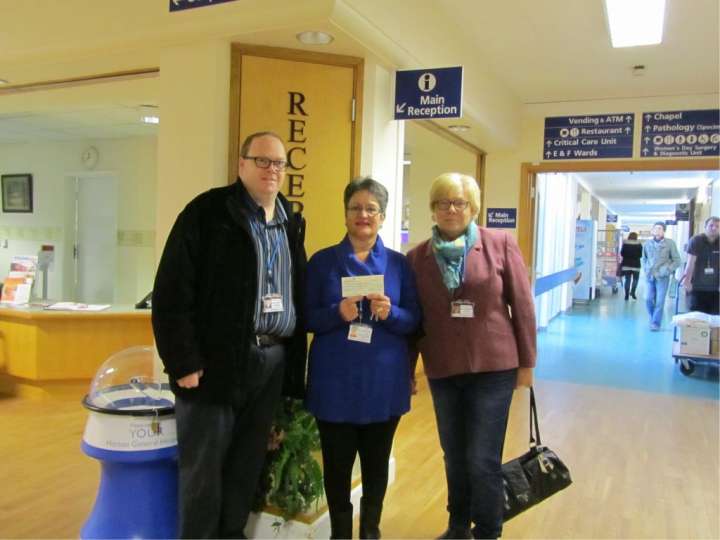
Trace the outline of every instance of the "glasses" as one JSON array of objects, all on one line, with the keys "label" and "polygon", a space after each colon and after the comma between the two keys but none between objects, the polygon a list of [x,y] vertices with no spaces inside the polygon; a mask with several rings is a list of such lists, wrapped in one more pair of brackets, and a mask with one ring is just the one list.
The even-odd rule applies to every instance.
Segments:
[{"label": "glasses", "polygon": [[461,211],[465,210],[469,205],[469,201],[460,199],[453,200],[438,200],[433,203],[434,207],[442,211],[448,211],[452,205],[456,210]]},{"label": "glasses", "polygon": [[276,170],[280,171],[284,170],[287,166],[287,161],[283,160],[272,160],[268,158],[264,157],[247,156],[243,156],[244,160],[245,159],[253,160],[255,164],[258,168],[265,169],[269,168],[272,165]]},{"label": "glasses", "polygon": [[361,206],[352,206],[347,208],[347,213],[354,215],[359,215],[364,212],[367,216],[371,217],[375,217],[380,213],[380,209],[375,206],[369,206],[365,207]]}]

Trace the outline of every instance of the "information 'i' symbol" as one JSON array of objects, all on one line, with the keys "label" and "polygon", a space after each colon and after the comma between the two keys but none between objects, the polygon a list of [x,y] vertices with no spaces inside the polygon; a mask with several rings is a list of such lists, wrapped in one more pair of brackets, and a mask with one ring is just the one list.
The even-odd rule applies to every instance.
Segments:
[{"label": "information 'i' symbol", "polygon": [[418,85],[420,90],[424,92],[428,92],[432,91],[435,87],[437,83],[436,77],[431,73],[425,73],[420,76],[418,81]]}]

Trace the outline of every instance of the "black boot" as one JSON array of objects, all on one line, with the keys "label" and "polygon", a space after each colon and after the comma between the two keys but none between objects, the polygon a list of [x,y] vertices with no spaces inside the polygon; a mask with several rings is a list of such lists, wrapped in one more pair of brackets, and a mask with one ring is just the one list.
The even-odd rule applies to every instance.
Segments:
[{"label": "black boot", "polygon": [[382,504],[374,504],[366,502],[365,497],[361,498],[360,521],[359,539],[380,539],[381,537],[379,526],[382,510]]},{"label": "black boot", "polygon": [[460,539],[465,540],[472,539],[473,537],[470,527],[461,527],[449,526],[447,530],[440,535],[437,540],[443,540]]},{"label": "black boot", "polygon": [[351,505],[350,509],[340,512],[330,512],[331,530],[330,539],[343,539],[347,540],[352,539],[353,517],[353,510]]}]

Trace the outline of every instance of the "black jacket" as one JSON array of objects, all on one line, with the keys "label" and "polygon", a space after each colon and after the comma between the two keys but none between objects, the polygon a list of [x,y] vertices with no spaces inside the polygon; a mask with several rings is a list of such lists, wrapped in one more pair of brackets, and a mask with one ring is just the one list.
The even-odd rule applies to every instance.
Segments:
[{"label": "black jacket", "polygon": [[622,257],[621,267],[635,268],[639,271],[641,268],[642,244],[636,241],[625,241],[622,246],[620,254]]},{"label": "black jacket", "polygon": [[[173,391],[184,398],[223,403],[229,402],[232,392],[242,381],[247,369],[250,343],[254,336],[253,314],[257,299],[257,267],[255,250],[243,201],[247,190],[239,179],[235,184],[210,190],[193,199],[179,215],[168,237],[156,275],[152,300],[152,323],[158,352],[169,375]],[[286,231],[291,252],[294,302],[299,317],[304,303],[302,298],[306,261],[304,246],[305,221],[299,213],[293,213],[289,202],[280,194],[276,202],[283,205],[288,216]],[[298,318],[295,333],[286,346],[284,395],[300,398],[304,397],[306,358],[306,333],[302,320]],[[185,389],[178,386],[176,380],[201,369],[205,371],[199,386],[193,389]]]}]

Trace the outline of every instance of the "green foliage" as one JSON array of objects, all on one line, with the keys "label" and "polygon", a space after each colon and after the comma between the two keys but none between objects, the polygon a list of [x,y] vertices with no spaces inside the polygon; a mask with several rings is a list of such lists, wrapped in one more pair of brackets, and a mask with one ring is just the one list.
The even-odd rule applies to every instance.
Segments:
[{"label": "green foliage", "polygon": [[320,449],[320,440],[314,417],[305,410],[301,401],[284,397],[275,416],[274,428],[270,440],[268,453],[255,498],[254,510],[259,511],[268,505],[278,508],[286,520],[291,519],[299,513],[305,512],[318,502],[323,493],[323,477],[321,467],[311,453]]}]

